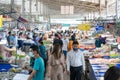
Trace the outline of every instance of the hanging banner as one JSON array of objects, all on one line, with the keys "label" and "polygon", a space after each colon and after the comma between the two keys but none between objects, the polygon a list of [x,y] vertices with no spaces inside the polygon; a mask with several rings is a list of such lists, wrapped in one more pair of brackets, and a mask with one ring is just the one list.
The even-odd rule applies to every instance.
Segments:
[{"label": "hanging banner", "polygon": [[104,30],[104,26],[96,26],[96,31],[99,32]]},{"label": "hanging banner", "polygon": [[70,24],[62,24],[62,27],[70,27]]},{"label": "hanging banner", "polygon": [[86,23],[78,25],[78,29],[80,30],[89,31],[91,27],[90,23]]},{"label": "hanging banner", "polygon": [[1,28],[3,23],[2,16],[1,14],[0,16],[0,28]]}]

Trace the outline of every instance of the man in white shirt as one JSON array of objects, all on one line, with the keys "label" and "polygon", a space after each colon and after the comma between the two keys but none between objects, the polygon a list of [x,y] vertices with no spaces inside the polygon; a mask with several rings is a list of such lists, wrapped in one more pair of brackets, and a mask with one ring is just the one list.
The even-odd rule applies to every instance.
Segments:
[{"label": "man in white shirt", "polygon": [[65,57],[66,60],[66,58],[68,49],[68,45],[69,41],[66,37],[66,36],[65,34],[63,40],[62,38],[63,43],[62,50]]},{"label": "man in white shirt", "polygon": [[83,53],[78,49],[78,45],[79,45],[78,41],[74,41],[73,44],[73,50],[71,50],[71,51],[67,53],[67,62],[66,60],[67,66],[67,72],[70,73],[70,80],[81,80],[81,78],[83,70],[85,71],[85,61]]}]

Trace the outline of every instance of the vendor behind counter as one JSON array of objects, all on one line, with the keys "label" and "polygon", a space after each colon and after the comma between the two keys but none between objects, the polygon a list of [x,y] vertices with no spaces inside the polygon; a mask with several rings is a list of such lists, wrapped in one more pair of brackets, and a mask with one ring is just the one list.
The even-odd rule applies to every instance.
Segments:
[{"label": "vendor behind counter", "polygon": [[11,52],[16,51],[16,48],[15,47],[11,48],[9,48],[0,43],[0,55],[1,55],[3,60],[6,60],[8,56],[7,55]]}]

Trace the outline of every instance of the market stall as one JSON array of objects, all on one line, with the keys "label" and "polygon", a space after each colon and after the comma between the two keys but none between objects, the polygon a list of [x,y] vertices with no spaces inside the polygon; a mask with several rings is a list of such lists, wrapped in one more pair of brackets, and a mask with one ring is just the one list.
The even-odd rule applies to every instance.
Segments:
[{"label": "market stall", "polygon": [[90,63],[91,65],[96,78],[96,80],[104,80],[104,75],[108,68],[112,66],[116,66],[120,68],[120,60],[118,59],[107,59],[101,58],[98,58],[94,59],[90,59]]},{"label": "market stall", "polygon": [[[91,36],[92,38],[89,37],[83,40],[80,40],[79,43],[80,43],[82,47],[80,48],[84,49],[83,51],[84,55],[89,57],[89,64],[90,62],[89,68],[89,72],[90,80],[104,80],[104,75],[108,68],[110,68],[112,66],[116,66],[120,68],[120,62],[119,43],[117,41],[117,36],[112,36],[114,35],[108,32],[104,33],[98,33],[94,36]],[[96,41],[98,39],[99,39],[100,44],[99,48],[96,44]],[[97,39],[96,39],[96,35],[97,35]],[[88,49],[85,48],[88,47]]]}]

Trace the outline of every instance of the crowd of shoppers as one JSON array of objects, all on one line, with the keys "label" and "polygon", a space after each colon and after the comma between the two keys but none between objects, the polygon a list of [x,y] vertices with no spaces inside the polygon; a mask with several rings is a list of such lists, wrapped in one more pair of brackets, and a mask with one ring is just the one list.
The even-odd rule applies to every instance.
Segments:
[{"label": "crowd of shoppers", "polygon": [[[31,46],[31,48],[33,55],[35,59],[32,61],[34,61],[32,67],[33,65],[33,70],[28,80],[32,79],[35,80],[44,80],[43,76],[44,74],[44,77],[48,77],[51,80],[64,80],[63,75],[64,77],[64,73],[66,73],[70,76],[70,80],[81,80],[82,73],[85,71],[85,62],[83,53],[79,50],[79,43],[76,38],[76,34],[72,32],[67,32],[68,31],[64,32],[54,33],[53,44],[52,49],[52,50],[49,56],[46,55],[46,48],[43,43],[42,40],[38,40],[39,45],[37,46]],[[52,35],[53,33],[51,34],[49,35]],[[72,34],[72,35],[69,34],[73,33]],[[37,76],[40,75],[42,76]],[[45,72],[46,70],[46,74]],[[48,69],[45,69],[46,68]]]},{"label": "crowd of shoppers", "polygon": [[[29,46],[26,53],[30,56],[30,64],[31,70],[30,75],[28,79],[29,80],[45,80],[45,77],[47,77],[51,80],[64,80],[63,75],[64,77],[64,73],[65,73],[70,76],[70,80],[82,80],[81,77],[84,72],[85,74],[86,69],[85,60],[83,52],[80,49],[80,45],[77,38],[77,34],[74,32],[70,31],[67,31],[63,32],[55,32],[57,33],[52,32],[51,34],[48,34],[49,38],[52,38],[53,42],[51,48],[50,55],[47,54],[46,47],[44,44],[44,40],[46,39],[45,34],[29,33],[24,34],[20,32],[18,36],[18,38],[25,38],[29,41],[27,42],[33,41],[33,43],[29,45]],[[6,54],[2,52],[2,49],[4,49],[4,51],[15,51],[15,49],[11,47],[16,46],[16,48],[23,50],[22,49],[24,43],[22,42],[17,42],[20,44],[17,44],[16,39],[17,39],[16,35],[9,32],[7,38],[8,43],[8,47],[3,47],[3,45],[0,45],[1,49],[0,47],[3,56],[5,57]],[[115,80],[119,80],[120,77],[117,77],[113,75],[117,79],[113,79],[110,77],[107,76],[113,76],[108,73],[114,72],[114,70],[118,70],[118,72],[112,73],[118,76],[119,76],[119,69],[115,68],[110,68],[106,73],[104,77],[105,77],[105,80],[111,80],[109,79]]]}]

